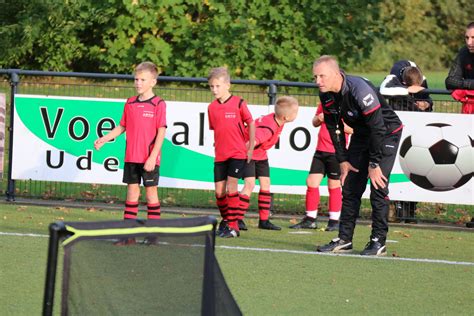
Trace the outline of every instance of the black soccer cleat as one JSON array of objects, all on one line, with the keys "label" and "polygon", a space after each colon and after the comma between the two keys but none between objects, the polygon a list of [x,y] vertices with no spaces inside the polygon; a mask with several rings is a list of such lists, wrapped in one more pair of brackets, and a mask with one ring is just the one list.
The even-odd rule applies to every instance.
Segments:
[{"label": "black soccer cleat", "polygon": [[385,244],[381,242],[378,238],[372,238],[366,245],[365,249],[361,252],[361,255],[366,256],[385,256],[386,254],[386,248]]},{"label": "black soccer cleat", "polygon": [[268,220],[259,220],[258,228],[260,229],[271,230],[277,230],[277,231],[281,230],[281,227],[275,225]]},{"label": "black soccer cleat", "polygon": [[219,236],[219,237],[224,238],[235,238],[240,236],[240,232],[233,229],[228,226],[226,226],[222,232]]},{"label": "black soccer cleat", "polygon": [[114,241],[114,245],[117,246],[122,246],[135,245],[136,243],[136,239],[134,238],[122,238],[115,242]]},{"label": "black soccer cleat", "polygon": [[339,229],[339,221],[337,220],[329,220],[326,229],[325,227],[325,231],[338,231]]},{"label": "black soccer cleat", "polygon": [[158,245],[158,238],[155,236],[148,236],[144,238],[143,243],[145,245]]},{"label": "black soccer cleat", "polygon": [[223,220],[221,220],[216,231],[216,235],[219,236],[221,235],[224,230],[227,225],[227,221]]},{"label": "black soccer cleat", "polygon": [[318,252],[327,252],[338,253],[351,252],[352,250],[352,242],[350,241],[345,241],[339,238],[334,238],[336,239],[331,240],[331,242],[325,245],[318,246],[317,249]]},{"label": "black soccer cleat", "polygon": [[242,220],[238,220],[238,224],[239,230],[245,231],[249,230],[248,229],[244,221]]},{"label": "black soccer cleat", "polygon": [[296,224],[289,227],[289,228],[294,229],[317,229],[317,224],[316,219],[306,216],[305,216],[302,221]]}]

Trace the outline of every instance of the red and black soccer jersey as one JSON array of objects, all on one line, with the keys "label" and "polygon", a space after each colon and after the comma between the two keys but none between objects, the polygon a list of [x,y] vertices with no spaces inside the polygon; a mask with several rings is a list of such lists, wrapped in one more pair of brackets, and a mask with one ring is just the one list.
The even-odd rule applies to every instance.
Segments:
[{"label": "red and black soccer jersey", "polygon": [[255,133],[255,147],[252,159],[257,161],[264,160],[268,160],[267,150],[273,147],[278,141],[284,125],[279,125],[275,118],[275,114],[272,113],[267,115],[262,116],[255,121],[256,132]]},{"label": "red and black soccer jersey", "polygon": [[[125,162],[138,163],[145,163],[153,148],[159,127],[166,127],[166,105],[165,101],[156,96],[148,100],[140,101],[137,96],[127,99],[120,123],[126,130],[126,145]],[[160,165],[161,151],[157,158],[156,165]]]},{"label": "red and black soccer jersey", "polygon": [[246,144],[247,140],[244,123],[249,124],[254,121],[245,101],[239,97],[235,96],[230,96],[226,101],[222,103],[217,99],[212,102],[208,107],[209,129],[214,130],[215,154],[215,162],[220,162],[225,161],[231,158],[238,159],[247,159],[247,149]]},{"label": "red and black soccer jersey", "polygon": [[[325,122],[321,122],[323,123],[319,126],[318,139],[316,149],[318,151],[330,153],[335,153],[335,149],[333,143],[326,125]],[[316,115],[323,113],[323,109],[321,105],[317,107]],[[346,144],[348,143],[348,134],[345,134]]]},{"label": "red and black soccer jersey", "polygon": [[[323,121],[319,128],[316,150],[319,151],[331,153],[335,153],[335,149],[325,123]],[[317,107],[316,115],[322,114],[320,113],[324,112],[322,111],[322,107],[321,105]]]}]

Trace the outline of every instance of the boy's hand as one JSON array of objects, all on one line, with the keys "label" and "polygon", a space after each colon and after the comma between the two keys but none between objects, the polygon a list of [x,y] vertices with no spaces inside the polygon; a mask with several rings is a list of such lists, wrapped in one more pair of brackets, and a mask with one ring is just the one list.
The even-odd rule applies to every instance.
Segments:
[{"label": "boy's hand", "polygon": [[248,149],[247,154],[247,163],[250,163],[252,159],[253,153],[253,149]]},{"label": "boy's hand", "polygon": [[97,150],[99,150],[105,143],[102,138],[97,139],[94,143],[94,148]]},{"label": "boy's hand", "polygon": [[424,87],[416,85],[412,85],[407,88],[408,92],[414,94],[420,92],[420,91],[425,89]]},{"label": "boy's hand", "polygon": [[424,111],[429,108],[430,105],[429,102],[425,101],[416,101],[416,103],[415,103],[418,109],[421,109],[419,110]]},{"label": "boy's hand", "polygon": [[151,157],[149,157],[146,161],[143,168],[145,171],[150,172],[154,170],[156,165],[156,158],[154,159]]}]

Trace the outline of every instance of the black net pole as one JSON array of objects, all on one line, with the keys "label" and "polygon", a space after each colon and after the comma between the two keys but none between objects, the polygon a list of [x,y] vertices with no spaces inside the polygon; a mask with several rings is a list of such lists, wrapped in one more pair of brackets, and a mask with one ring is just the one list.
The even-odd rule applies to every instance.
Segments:
[{"label": "black net pole", "polygon": [[52,315],[53,308],[54,302],[55,286],[57,266],[58,254],[58,248],[60,235],[60,231],[65,227],[60,223],[53,223],[49,226],[50,236],[49,240],[48,257],[48,261],[46,271],[46,276],[44,296],[43,311],[43,315],[46,316]]}]

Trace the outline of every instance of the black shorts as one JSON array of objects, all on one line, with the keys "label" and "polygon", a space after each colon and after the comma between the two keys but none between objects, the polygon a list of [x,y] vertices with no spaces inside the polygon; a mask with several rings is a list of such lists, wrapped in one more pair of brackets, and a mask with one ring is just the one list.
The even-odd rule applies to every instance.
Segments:
[{"label": "black shorts", "polygon": [[309,173],[311,174],[315,174],[317,173],[327,175],[328,178],[336,180],[340,180],[340,167],[339,163],[336,158],[335,154],[321,151],[316,151],[313,158]]},{"label": "black shorts", "polygon": [[270,170],[268,160],[253,160],[249,163],[246,163],[246,165],[244,171],[243,178],[252,177],[257,177],[255,178],[264,177],[270,177]]},{"label": "black shorts", "polygon": [[219,182],[227,179],[227,177],[231,177],[239,179],[242,178],[246,162],[246,159],[234,159],[232,158],[222,162],[214,162],[214,182]]},{"label": "black shorts", "polygon": [[159,166],[155,166],[154,171],[148,172],[143,169],[144,163],[133,163],[125,162],[124,166],[123,183],[130,184],[140,184],[143,178],[143,185],[146,187],[157,186],[159,181]]}]

